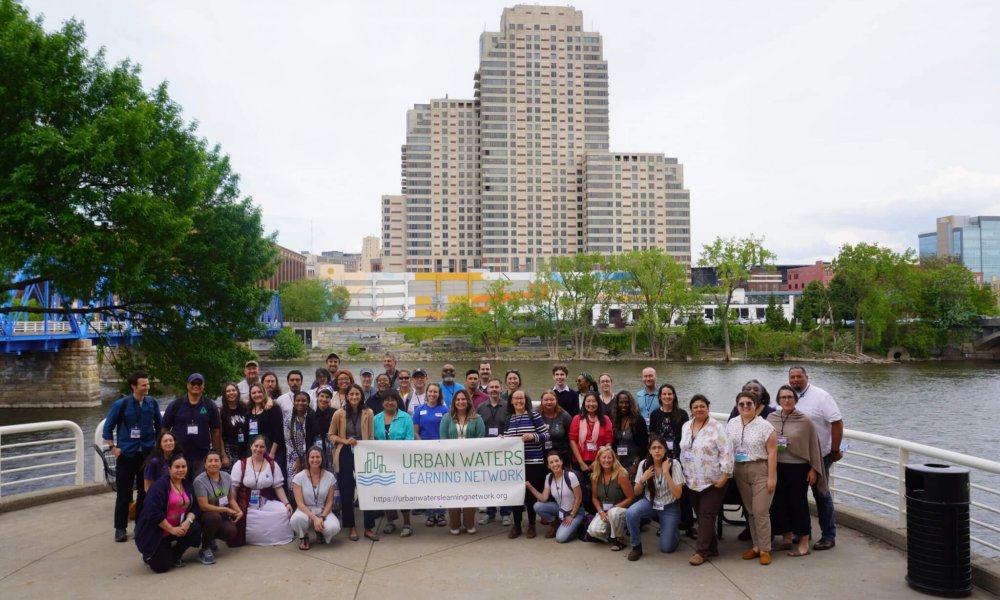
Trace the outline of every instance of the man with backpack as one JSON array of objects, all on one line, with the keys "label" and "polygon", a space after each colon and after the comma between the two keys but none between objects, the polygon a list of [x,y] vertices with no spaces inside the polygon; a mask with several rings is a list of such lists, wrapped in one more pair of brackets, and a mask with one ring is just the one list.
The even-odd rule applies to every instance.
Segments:
[{"label": "man with backpack", "polygon": [[132,501],[132,489],[137,488],[136,505],[136,515],[141,511],[145,496],[143,481],[143,464],[155,445],[160,425],[160,410],[156,399],[146,395],[150,387],[148,373],[137,371],[129,375],[128,380],[131,390],[130,394],[119,399],[111,405],[104,424],[103,437],[105,443],[115,456],[117,491],[114,514],[115,542],[126,542],[129,506]]},{"label": "man with backpack", "polygon": [[188,465],[187,480],[192,481],[203,469],[204,459],[211,448],[221,451],[223,464],[230,463],[221,440],[221,421],[218,409],[213,402],[204,396],[204,377],[199,373],[192,373],[187,380],[187,394],[177,398],[168,405],[163,417],[162,430],[169,431],[174,435],[176,442],[182,449]]}]

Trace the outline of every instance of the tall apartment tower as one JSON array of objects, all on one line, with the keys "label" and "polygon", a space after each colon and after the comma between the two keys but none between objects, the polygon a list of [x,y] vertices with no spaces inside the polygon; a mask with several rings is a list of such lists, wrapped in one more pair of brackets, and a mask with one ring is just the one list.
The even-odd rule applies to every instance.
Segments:
[{"label": "tall apartment tower", "polygon": [[583,13],[572,8],[520,5],[503,10],[500,30],[480,35],[480,66],[475,76],[474,99],[440,99],[416,105],[407,113],[407,139],[402,151],[402,194],[383,196],[383,265],[387,271],[462,271],[481,268],[497,271],[535,271],[543,258],[584,252],[615,253],[658,246],[686,265],[690,264],[690,199],[683,183],[683,167],[663,154],[609,152],[608,69],[600,33],[583,31]]}]

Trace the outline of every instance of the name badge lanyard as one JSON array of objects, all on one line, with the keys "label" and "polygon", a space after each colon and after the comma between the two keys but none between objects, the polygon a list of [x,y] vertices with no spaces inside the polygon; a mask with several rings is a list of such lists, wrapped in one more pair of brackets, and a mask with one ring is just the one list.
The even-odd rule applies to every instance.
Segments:
[{"label": "name badge lanyard", "polygon": [[[319,506],[319,485],[313,483],[311,472],[309,476],[310,484],[312,487],[312,493],[314,500],[314,506]],[[322,474],[320,480],[320,485],[322,482]]]},{"label": "name badge lanyard", "polygon": [[553,482],[558,496],[557,501],[558,510],[561,516],[563,512],[562,505],[563,494],[561,482],[556,482],[553,474]]}]

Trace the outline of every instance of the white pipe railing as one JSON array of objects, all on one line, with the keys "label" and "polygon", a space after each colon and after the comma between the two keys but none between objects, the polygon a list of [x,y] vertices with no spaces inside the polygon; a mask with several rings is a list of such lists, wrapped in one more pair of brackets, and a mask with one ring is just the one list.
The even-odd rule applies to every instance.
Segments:
[{"label": "white pipe railing", "polygon": [[[73,476],[75,485],[84,484],[84,439],[82,429],[72,421],[62,420],[36,423],[0,426],[0,497],[4,489],[33,482]],[[5,444],[2,438],[16,435],[52,431],[68,430],[72,433],[72,437],[52,438]],[[20,452],[10,453],[9,450],[68,443],[73,442],[71,448],[33,452]],[[11,480],[5,477],[15,473],[31,473],[41,471],[45,474]],[[72,454],[73,458],[68,460],[46,461],[38,461],[39,458],[60,457],[67,454]],[[54,473],[47,473],[54,467],[65,467],[73,465],[73,471]],[[20,464],[27,460],[32,460],[31,464],[9,468],[7,464]]]},{"label": "white pipe railing", "polygon": [[[906,503],[905,470],[911,459],[909,455],[914,454],[971,469],[970,475],[973,480],[977,472],[1000,475],[1000,462],[990,460],[904,440],[845,428],[843,439],[866,443],[888,451],[894,459],[850,449],[836,465],[838,471],[847,470],[852,474],[861,473],[888,480],[895,480],[895,485],[882,485],[840,473],[835,479],[884,494],[884,500],[873,495],[855,492],[836,485],[833,470],[830,475],[830,487],[837,494],[880,506],[894,512],[898,525],[906,528]],[[988,505],[973,499],[969,505],[987,513],[1000,515],[1000,501]],[[1000,535],[1000,525],[971,517],[970,524]],[[1000,497],[1000,491],[980,484],[970,483],[971,491]],[[996,552],[1000,552],[1000,545],[972,534],[971,540]],[[858,464],[855,458],[862,458],[887,467],[885,471]],[[729,419],[727,413],[712,413],[713,417],[724,422]]]}]

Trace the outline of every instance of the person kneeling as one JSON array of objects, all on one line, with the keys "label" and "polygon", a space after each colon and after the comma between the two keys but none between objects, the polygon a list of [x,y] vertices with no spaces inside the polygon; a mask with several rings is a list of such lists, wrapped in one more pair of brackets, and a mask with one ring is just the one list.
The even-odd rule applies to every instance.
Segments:
[{"label": "person kneeling", "polygon": [[310,549],[309,530],[316,532],[318,543],[330,543],[332,539],[340,530],[341,526],[336,516],[332,514],[335,486],[333,474],[323,468],[323,452],[321,447],[313,446],[307,453],[307,469],[301,471],[295,475],[292,481],[292,489],[297,509],[291,517],[291,526],[295,536],[300,539],[300,550]]},{"label": "person kneeling", "polygon": [[231,475],[221,470],[222,466],[221,453],[213,448],[207,453],[204,464],[206,470],[195,478],[193,486],[201,514],[200,522],[202,531],[202,542],[198,557],[201,563],[208,565],[215,563],[215,553],[218,549],[215,540],[221,539],[231,546],[237,532],[236,522],[244,515],[235,503],[230,503],[230,495],[232,488]]},{"label": "person kneeling", "polygon": [[194,493],[191,484],[186,481],[187,463],[183,455],[175,455],[168,460],[168,474],[154,482],[148,490],[142,512],[136,522],[135,543],[145,563],[156,573],[164,573],[175,567],[184,566],[182,558],[186,550],[199,544],[202,530],[196,521],[200,511],[193,501]]},{"label": "person kneeling", "polygon": [[565,543],[573,538],[584,517],[581,506],[583,496],[579,480],[575,473],[564,470],[563,462],[558,454],[550,453],[546,461],[551,473],[546,477],[544,489],[540,492],[528,481],[525,486],[539,500],[534,505],[534,512],[549,519],[551,523],[550,529],[546,534],[547,538],[555,537],[558,543]]},{"label": "person kneeling", "polygon": [[649,443],[647,456],[638,466],[633,491],[637,496],[643,495],[626,510],[626,522],[632,548],[627,559],[633,561],[639,560],[642,554],[640,527],[642,519],[656,517],[660,523],[659,550],[665,553],[675,552],[680,540],[678,528],[680,520],[680,509],[678,501],[682,492],[681,487],[685,482],[680,463],[668,459],[666,444],[662,437],[652,436]]}]

